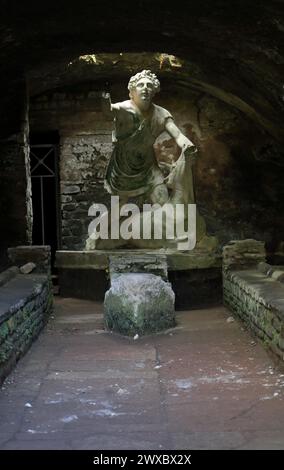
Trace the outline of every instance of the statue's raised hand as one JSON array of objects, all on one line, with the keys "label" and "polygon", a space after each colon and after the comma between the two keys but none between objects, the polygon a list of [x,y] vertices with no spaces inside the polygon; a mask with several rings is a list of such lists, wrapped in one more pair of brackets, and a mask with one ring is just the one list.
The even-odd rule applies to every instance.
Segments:
[{"label": "statue's raised hand", "polygon": [[104,91],[103,93],[102,91],[102,98],[106,100],[110,100],[110,93]]},{"label": "statue's raised hand", "polygon": [[106,92],[102,92],[102,109],[103,113],[107,116],[111,114],[112,109],[110,93]]}]

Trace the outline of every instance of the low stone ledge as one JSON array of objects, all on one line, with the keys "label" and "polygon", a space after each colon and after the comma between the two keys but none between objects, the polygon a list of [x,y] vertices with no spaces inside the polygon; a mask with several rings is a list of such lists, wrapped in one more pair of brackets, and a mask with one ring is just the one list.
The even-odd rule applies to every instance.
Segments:
[{"label": "low stone ledge", "polygon": [[[211,300],[215,304],[219,304],[222,299],[222,254],[198,249],[187,252],[180,252],[168,250],[140,250],[124,250],[60,251],[56,251],[56,265],[59,274],[60,294],[64,297],[72,297],[93,300],[103,300],[106,291],[109,287],[109,261],[111,257],[117,257],[120,265],[120,260],[141,259],[148,262],[148,258],[166,258],[167,269],[176,297],[176,308],[184,310],[192,308],[201,308],[208,305]],[[156,260],[153,272],[165,279],[165,269],[157,269]]]},{"label": "low stone ledge", "polygon": [[193,269],[221,268],[222,264],[222,255],[216,252],[208,252],[204,250],[193,250],[187,253],[179,251],[163,250],[142,250],[104,250],[82,251],[74,251],[62,250],[56,252],[56,267],[60,269],[92,269],[96,270],[107,269],[109,265],[109,257],[113,255],[118,256],[122,258],[132,256],[159,256],[163,255],[166,257],[168,269],[170,271],[179,271]]},{"label": "low stone ledge", "polygon": [[278,308],[279,300],[283,294],[283,285],[276,283],[274,279],[265,276],[253,270],[248,270],[246,271],[231,271],[225,279],[229,278],[232,282],[238,285],[241,290],[245,293],[249,295],[253,298],[259,303],[269,306],[271,308]]},{"label": "low stone ledge", "polygon": [[264,243],[254,240],[241,240],[231,242],[223,248],[223,296],[224,304],[240,319],[247,325],[254,335],[260,339],[277,360],[283,364],[284,360],[284,284],[281,282],[283,273],[279,267],[274,267],[265,262],[265,256]]},{"label": "low stone ledge", "polygon": [[279,361],[284,362],[284,285],[256,270],[249,270],[245,271],[225,271],[223,274],[223,292],[224,304],[240,319],[247,325],[254,335],[255,335],[263,342],[265,346],[274,356]]},{"label": "low stone ledge", "polygon": [[37,274],[32,274],[26,275],[18,274],[12,279],[0,288],[0,384],[10,372],[20,357],[24,355],[43,327],[46,323],[51,312],[53,303],[52,296],[51,282],[49,275]]}]

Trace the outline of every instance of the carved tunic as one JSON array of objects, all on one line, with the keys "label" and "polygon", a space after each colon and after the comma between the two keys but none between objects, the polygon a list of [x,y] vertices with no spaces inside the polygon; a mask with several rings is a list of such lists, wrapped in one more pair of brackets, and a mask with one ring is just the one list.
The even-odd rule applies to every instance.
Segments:
[{"label": "carved tunic", "polygon": [[114,150],[111,157],[107,171],[105,182],[105,186],[109,193],[124,196],[138,196],[152,191],[154,187],[164,182],[164,178],[156,159],[153,145],[156,139],[165,129],[165,124],[167,119],[172,119],[171,114],[165,109],[159,106],[152,104],[147,117],[145,118],[134,104],[129,100],[113,105],[113,110],[115,114],[115,133]]}]

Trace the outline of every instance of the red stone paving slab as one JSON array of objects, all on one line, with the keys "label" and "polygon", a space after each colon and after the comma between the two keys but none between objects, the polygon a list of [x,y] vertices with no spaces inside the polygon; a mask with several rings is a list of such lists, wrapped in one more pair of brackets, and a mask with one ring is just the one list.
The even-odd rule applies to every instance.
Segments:
[{"label": "red stone paving slab", "polygon": [[114,373],[120,372],[122,374],[138,373],[147,371],[151,373],[155,372],[154,366],[157,363],[150,360],[138,360],[138,361],[126,359],[123,360],[119,359],[97,359],[91,358],[87,360],[81,357],[71,360],[61,357],[49,363],[48,370],[51,371],[88,371],[96,371],[97,375],[101,372],[110,371]]},{"label": "red stone paving slab", "polygon": [[237,321],[227,321],[231,314],[222,306],[209,309],[177,313],[177,328],[135,340],[103,331],[102,304],[97,302],[57,298],[55,314],[44,331],[4,384],[0,396],[0,448],[5,449],[234,449],[270,448],[284,449],[284,374],[277,370],[264,350]]},{"label": "red stone paving slab", "polygon": [[259,384],[258,379],[249,380],[243,379],[238,383],[231,382],[227,383],[205,383],[201,381],[192,379],[168,380],[161,380],[162,391],[165,403],[169,405],[174,404],[202,402],[208,400],[220,402],[231,400],[233,402],[237,400],[244,400],[248,401],[257,400],[260,402],[270,400],[284,403],[283,389],[277,385],[266,387],[266,383]]},{"label": "red stone paving slab", "polygon": [[90,406],[67,406],[66,405],[55,408],[50,416],[51,409],[35,409],[35,415],[26,415],[17,438],[26,439],[27,434],[31,439],[36,438],[51,438],[57,435],[64,439],[70,436],[74,439],[80,440],[83,435],[87,437],[99,433],[115,433],[118,429],[124,432],[130,432],[130,425],[132,425],[132,431],[141,431],[145,432],[150,431],[167,431],[165,423],[165,419],[155,404],[147,408],[130,405],[110,407],[107,400],[99,406],[92,410]]},{"label": "red stone paving slab", "polygon": [[283,402],[279,404],[278,400],[271,400],[268,405],[266,401],[260,401],[256,399],[233,401],[231,400],[211,401],[209,399],[203,402],[171,405],[167,410],[170,430],[182,431],[187,432],[192,431],[246,431],[250,430],[254,431],[275,430],[283,432],[284,411]]}]

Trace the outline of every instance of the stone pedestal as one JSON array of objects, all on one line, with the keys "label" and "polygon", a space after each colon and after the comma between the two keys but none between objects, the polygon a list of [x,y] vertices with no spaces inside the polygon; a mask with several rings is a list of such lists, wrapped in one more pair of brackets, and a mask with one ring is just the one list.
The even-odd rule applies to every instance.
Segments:
[{"label": "stone pedestal", "polygon": [[167,274],[166,259],[164,256],[158,257],[148,256],[134,257],[129,255],[129,257],[124,259],[118,256],[114,256],[110,257],[110,269],[111,285],[110,289],[106,292],[104,304],[105,312],[105,323],[107,328],[129,336],[142,335],[156,332],[175,326],[175,315],[174,306],[175,296],[170,283],[167,280]]},{"label": "stone pedestal", "polygon": [[[56,265],[58,269],[60,290],[61,295],[65,297],[72,297],[100,301],[104,301],[105,293],[110,287],[109,272],[122,272],[118,265],[127,261],[127,268],[124,272],[144,272],[145,266],[148,266],[146,272],[159,275],[165,280],[169,280],[175,293],[175,309],[186,310],[193,308],[200,308],[208,305],[208,299],[215,304],[220,303],[222,296],[222,255],[218,252],[213,252],[197,249],[187,252],[168,250],[135,250],[125,249],[120,250],[68,251],[56,251]],[[164,277],[164,267],[157,261],[165,257],[166,277]],[[109,262],[114,259],[116,265],[113,269]],[[148,257],[153,260],[151,270],[148,261]]]}]

